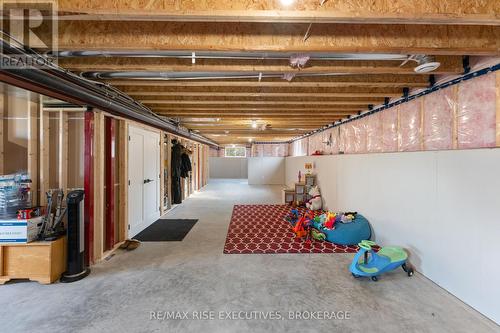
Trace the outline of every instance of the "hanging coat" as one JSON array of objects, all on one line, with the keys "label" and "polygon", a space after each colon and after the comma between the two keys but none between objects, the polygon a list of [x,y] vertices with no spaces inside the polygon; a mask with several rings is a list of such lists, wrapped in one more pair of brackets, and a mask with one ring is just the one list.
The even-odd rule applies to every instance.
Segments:
[{"label": "hanging coat", "polygon": [[172,145],[171,158],[171,172],[172,182],[171,186],[172,192],[172,204],[179,204],[182,202],[181,183],[181,178],[180,180],[181,175],[182,157],[181,158],[182,152],[182,147],[179,143]]},{"label": "hanging coat", "polygon": [[181,161],[182,159],[181,166],[181,177],[184,178],[188,178],[189,176],[189,172],[193,171],[192,170],[191,162],[188,154],[187,153],[183,153],[181,156]]}]

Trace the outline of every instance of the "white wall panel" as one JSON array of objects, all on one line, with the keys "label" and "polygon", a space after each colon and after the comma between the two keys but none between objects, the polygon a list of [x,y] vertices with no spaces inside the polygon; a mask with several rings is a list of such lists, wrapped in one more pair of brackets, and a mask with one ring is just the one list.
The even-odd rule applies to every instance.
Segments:
[{"label": "white wall panel", "polygon": [[221,178],[240,179],[244,179],[248,178],[248,168],[247,166],[248,162],[247,158],[223,157],[209,157],[209,168],[210,178]]},{"label": "white wall panel", "polygon": [[417,270],[459,298],[498,323],[500,319],[500,289],[497,282],[500,272],[498,261],[500,230],[500,149],[479,149],[473,150],[323,156],[291,157],[286,158],[286,182],[289,186],[296,181],[298,170],[303,172],[305,162],[313,162],[325,205],[331,210],[355,210],[365,215],[372,225],[376,241],[383,245],[401,245],[409,250],[411,262],[416,266]]},{"label": "white wall panel", "polygon": [[283,185],[285,182],[285,157],[252,157],[248,159],[248,183],[251,185]]}]

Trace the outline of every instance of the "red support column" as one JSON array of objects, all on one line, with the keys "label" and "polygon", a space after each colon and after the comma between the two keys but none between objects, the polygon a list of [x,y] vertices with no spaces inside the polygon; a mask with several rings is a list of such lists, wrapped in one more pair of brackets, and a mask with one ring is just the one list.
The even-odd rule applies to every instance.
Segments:
[{"label": "red support column", "polygon": [[94,222],[94,162],[94,115],[93,111],[85,111],[84,130],[84,178],[84,187],[85,197],[84,201],[85,247],[85,262],[87,266],[92,262],[93,254],[93,244]]},{"label": "red support column", "polygon": [[106,191],[105,195],[106,201],[106,233],[105,231],[106,239],[106,250],[112,249],[115,243],[115,185],[115,175],[116,159],[115,157],[116,141],[115,120],[110,117],[105,117],[105,135],[106,139],[105,142],[106,146],[105,153],[106,153],[105,160],[106,184]]},{"label": "red support column", "polygon": [[201,166],[200,151],[203,147],[204,146],[198,145],[197,154],[198,155],[197,162],[197,190],[200,190],[201,186],[200,184],[201,178]]}]

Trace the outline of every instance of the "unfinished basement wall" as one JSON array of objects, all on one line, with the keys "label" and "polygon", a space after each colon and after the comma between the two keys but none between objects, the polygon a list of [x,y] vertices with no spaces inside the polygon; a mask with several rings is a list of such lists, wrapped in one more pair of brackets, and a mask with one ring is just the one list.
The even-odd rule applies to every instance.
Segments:
[{"label": "unfinished basement wall", "polygon": [[251,150],[251,157],[284,157],[288,156],[288,144],[281,144],[253,144]]},{"label": "unfinished basement wall", "polygon": [[494,263],[498,261],[497,239],[500,234],[500,178],[497,173],[500,168],[500,149],[476,149],[437,151],[291,157],[286,158],[286,182],[289,186],[296,181],[298,170],[304,170],[304,163],[313,163],[325,207],[335,211],[356,211],[364,215],[371,223],[375,241],[384,246],[397,245],[408,249],[411,262],[419,272],[494,321],[500,323],[498,276],[500,276],[500,267]]},{"label": "unfinished basement wall", "polygon": [[299,171],[304,172],[304,163],[313,163],[325,207],[337,211],[358,211],[370,221],[374,232],[374,239],[382,245],[401,245],[411,252],[410,259],[418,271],[457,297],[494,321],[500,324],[500,309],[498,305],[500,290],[497,285],[500,268],[490,263],[497,261],[496,237],[500,234],[500,204],[498,171],[500,167],[500,73],[497,71],[438,91],[412,101],[308,137],[300,143],[293,142],[294,147],[302,147],[306,141],[310,146],[328,148],[332,156],[299,156],[286,158],[286,185],[292,185]]},{"label": "unfinished basement wall", "polygon": [[309,136],[290,143],[289,156],[299,156],[314,155],[316,151],[324,155],[335,154],[356,154],[386,152],[424,151],[439,150],[485,148],[500,146],[500,75],[498,71],[472,79],[460,83],[374,114]]}]

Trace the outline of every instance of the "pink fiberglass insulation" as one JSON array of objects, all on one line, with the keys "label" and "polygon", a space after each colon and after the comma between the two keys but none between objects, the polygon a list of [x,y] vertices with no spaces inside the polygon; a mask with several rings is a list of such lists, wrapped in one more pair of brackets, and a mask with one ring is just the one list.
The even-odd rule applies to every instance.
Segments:
[{"label": "pink fiberglass insulation", "polygon": [[493,147],[496,145],[496,123],[496,104],[495,77],[496,73],[491,73],[481,77],[462,82],[459,86],[458,95],[457,124],[458,148],[470,148]]},{"label": "pink fiberglass insulation", "polygon": [[254,144],[252,147],[252,156],[255,157],[259,157],[263,156],[263,149],[262,145],[258,144]]},{"label": "pink fiberglass insulation", "polygon": [[307,137],[299,141],[301,141],[301,146],[300,150],[301,152],[301,156],[307,156],[308,154],[308,146],[309,138]]},{"label": "pink fiberglass insulation", "polygon": [[324,154],[327,155],[334,154],[338,154],[339,148],[339,137],[338,139],[339,131],[339,127],[335,127],[322,132],[322,137],[324,150]]},{"label": "pink fiberglass insulation", "polygon": [[309,138],[309,153],[310,155],[317,151],[323,152],[324,150],[323,144],[322,141],[322,133],[318,133],[311,135]]},{"label": "pink fiberglass insulation", "polygon": [[274,144],[273,146],[272,144],[273,153],[272,157],[286,157],[288,154],[288,145],[286,144]]},{"label": "pink fiberglass insulation", "polygon": [[218,155],[218,150],[214,148],[210,148],[209,151],[209,156],[212,157],[217,157]]},{"label": "pink fiberglass insulation", "polygon": [[394,152],[398,150],[398,106],[396,106],[381,112],[382,132],[382,148],[384,152]]},{"label": "pink fiberglass insulation", "polygon": [[382,136],[383,138],[382,116],[382,112],[379,112],[366,117],[366,136],[367,144],[366,144],[368,152],[383,152]]},{"label": "pink fiberglass insulation", "polygon": [[294,142],[292,142],[288,144],[288,156],[295,156],[294,147]]},{"label": "pink fiberglass insulation", "polygon": [[421,149],[421,99],[417,99],[400,105],[399,108],[400,125],[399,130],[399,151],[416,151]]},{"label": "pink fiberglass insulation", "polygon": [[362,118],[352,122],[352,126],[354,133],[354,152],[357,153],[366,153],[367,151],[367,145],[366,122],[366,118]]},{"label": "pink fiberglass insulation", "polygon": [[345,153],[346,138],[346,134],[345,123],[344,125],[340,125],[338,128],[339,134],[339,152]]},{"label": "pink fiberglass insulation", "polygon": [[453,99],[453,87],[449,87],[432,93],[428,95],[424,96],[424,121],[423,125],[424,137],[424,150],[434,150],[451,149],[452,147],[453,110],[456,103]]},{"label": "pink fiberglass insulation", "polygon": [[263,156],[266,157],[271,157],[273,153],[272,145],[268,144],[261,145],[263,146]]},{"label": "pink fiberglass insulation", "polygon": [[293,142],[291,146],[291,149],[290,156],[306,156],[307,154],[307,152],[308,138],[304,138]]},{"label": "pink fiberglass insulation", "polygon": [[355,133],[354,129],[353,124],[354,123],[350,122],[348,123],[347,123],[342,126],[343,131],[344,147],[344,153],[349,154],[351,154],[355,152],[355,136],[354,138]]}]

